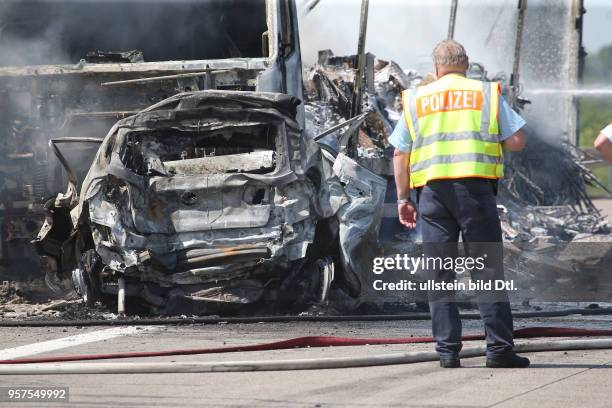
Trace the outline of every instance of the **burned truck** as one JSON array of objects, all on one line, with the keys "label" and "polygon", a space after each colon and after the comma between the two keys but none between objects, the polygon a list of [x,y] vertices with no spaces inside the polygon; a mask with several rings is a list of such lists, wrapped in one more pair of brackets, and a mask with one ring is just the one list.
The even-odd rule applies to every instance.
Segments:
[{"label": "burned truck", "polygon": [[[283,306],[285,311],[301,310],[325,300],[333,289],[358,299],[363,289],[362,270],[373,251],[386,183],[340,151],[317,144],[312,134],[305,131],[300,52],[295,2],[288,0],[232,0],[143,2],[131,0],[113,2],[25,0],[2,5],[4,23],[0,45],[8,57],[0,69],[0,87],[3,97],[2,132],[6,147],[22,146],[34,151],[28,156],[46,177],[34,196],[7,199],[12,203],[23,202],[23,215],[41,226],[34,243],[47,284],[60,293],[73,287],[90,305],[99,300],[123,313],[127,309],[158,314],[252,312]],[[2,158],[3,169],[27,180],[9,182],[4,193],[17,194],[19,185],[35,184],[29,164],[16,173],[12,161]],[[11,54],[17,44],[44,52]],[[33,141],[15,145],[25,127]],[[15,274],[20,260],[8,257],[5,262]],[[4,211],[2,221],[15,223],[18,218]]]}]

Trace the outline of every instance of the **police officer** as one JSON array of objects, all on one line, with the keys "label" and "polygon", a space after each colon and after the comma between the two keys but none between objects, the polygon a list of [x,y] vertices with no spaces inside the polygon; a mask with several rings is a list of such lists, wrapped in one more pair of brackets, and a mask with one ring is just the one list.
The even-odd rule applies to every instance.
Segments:
[{"label": "police officer", "polygon": [[[467,79],[466,74],[469,62],[464,47],[454,40],[446,40],[436,46],[432,54],[437,78],[434,82],[403,93],[403,120],[399,121],[389,141],[395,147],[394,160],[395,179],[397,188],[399,221],[408,228],[416,228],[417,205],[410,200],[410,189],[417,189],[419,221],[425,256],[436,256],[450,252],[457,256],[459,233],[464,244],[471,247],[470,255],[478,254],[478,245],[482,242],[481,253],[488,243],[495,245],[499,252],[487,264],[488,278],[503,278],[502,235],[496,204],[497,180],[504,175],[503,149],[516,151],[524,149],[523,119],[511,109],[502,96],[500,84]],[[484,323],[487,346],[487,367],[528,367],[529,360],[514,353],[512,316],[506,292],[502,291],[493,296],[480,295],[478,299],[479,310]],[[454,294],[429,293],[432,328],[441,367],[452,368],[460,366],[459,353],[461,349],[461,323]],[[431,272],[435,281],[453,281],[456,271],[436,270]]]}]

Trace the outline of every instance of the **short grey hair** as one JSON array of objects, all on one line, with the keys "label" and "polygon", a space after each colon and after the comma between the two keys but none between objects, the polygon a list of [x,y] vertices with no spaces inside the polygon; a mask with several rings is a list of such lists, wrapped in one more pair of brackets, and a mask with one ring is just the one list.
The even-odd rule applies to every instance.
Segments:
[{"label": "short grey hair", "polygon": [[434,48],[432,56],[434,64],[438,66],[448,66],[459,67],[468,66],[469,62],[469,59],[464,47],[456,41],[448,39],[441,42]]}]

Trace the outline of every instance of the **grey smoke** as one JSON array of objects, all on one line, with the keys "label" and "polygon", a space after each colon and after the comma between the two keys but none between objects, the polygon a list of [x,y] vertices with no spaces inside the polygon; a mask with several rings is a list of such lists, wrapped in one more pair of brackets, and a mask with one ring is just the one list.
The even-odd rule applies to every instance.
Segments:
[{"label": "grey smoke", "polygon": [[161,0],[82,1],[74,0],[10,0],[2,2],[0,9],[0,65],[31,65],[65,63],[77,63],[87,52],[96,50],[117,51],[142,50],[147,61],[226,58],[234,56],[252,57],[261,54],[261,34],[265,29],[265,11],[264,0],[181,0],[177,1]]}]

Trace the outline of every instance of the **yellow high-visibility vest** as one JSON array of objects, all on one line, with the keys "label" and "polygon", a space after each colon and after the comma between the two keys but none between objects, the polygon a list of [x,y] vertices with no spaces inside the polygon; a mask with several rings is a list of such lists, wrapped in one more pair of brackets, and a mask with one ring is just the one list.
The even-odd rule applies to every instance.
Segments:
[{"label": "yellow high-visibility vest", "polygon": [[405,120],[413,142],[410,157],[410,180],[411,188],[424,186],[428,181],[440,179],[476,178],[497,179],[502,178],[504,173],[502,145],[499,141],[499,129],[498,116],[501,88],[498,83],[474,80],[455,74],[449,74],[432,83],[413,90],[405,90],[402,95]]}]

